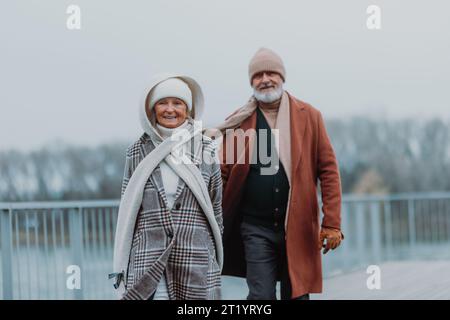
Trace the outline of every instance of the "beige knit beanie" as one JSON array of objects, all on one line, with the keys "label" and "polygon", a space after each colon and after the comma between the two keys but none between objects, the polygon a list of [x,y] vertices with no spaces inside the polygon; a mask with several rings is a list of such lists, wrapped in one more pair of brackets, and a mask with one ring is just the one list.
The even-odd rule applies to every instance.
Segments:
[{"label": "beige knit beanie", "polygon": [[249,70],[248,68],[249,75],[250,85],[254,76],[254,75],[260,72],[265,71],[270,71],[274,72],[279,73],[283,80],[284,83],[285,79],[285,74],[286,74],[284,65],[282,60],[278,54],[271,50],[267,48],[260,48],[255,54],[251,60],[249,64]]}]

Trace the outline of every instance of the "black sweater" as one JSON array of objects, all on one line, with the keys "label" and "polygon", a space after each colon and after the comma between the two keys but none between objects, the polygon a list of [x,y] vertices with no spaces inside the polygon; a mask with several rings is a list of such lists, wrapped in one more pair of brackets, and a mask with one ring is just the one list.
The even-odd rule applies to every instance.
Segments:
[{"label": "black sweater", "polygon": [[[249,171],[243,191],[243,196],[241,202],[241,211],[243,215],[243,220],[249,223],[265,226],[274,229],[283,229],[289,192],[289,183],[283,166],[279,160],[271,130],[271,129],[259,107],[257,109],[257,116],[256,129],[257,135],[254,146],[253,157],[256,161],[251,162]],[[260,134],[260,129],[266,129],[267,135],[267,146],[271,146],[267,151],[262,149],[262,160],[260,157],[259,150],[260,146],[259,141],[265,136]],[[261,168],[267,168],[273,166],[271,174],[261,172]],[[274,153],[273,157],[271,154],[271,149]],[[279,165],[277,171],[275,165]],[[268,156],[268,160],[263,158]]]}]

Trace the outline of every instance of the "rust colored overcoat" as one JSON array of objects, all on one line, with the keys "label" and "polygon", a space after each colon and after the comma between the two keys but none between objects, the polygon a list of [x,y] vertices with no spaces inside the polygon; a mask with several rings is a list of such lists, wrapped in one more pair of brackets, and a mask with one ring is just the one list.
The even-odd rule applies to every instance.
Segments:
[{"label": "rust colored overcoat", "polygon": [[[292,170],[291,174],[290,199],[287,212],[286,235],[286,246],[289,272],[292,288],[292,298],[308,293],[322,293],[322,271],[321,252],[318,247],[319,239],[320,225],[341,230],[341,190],[340,177],[336,157],[325,128],[323,119],[320,112],[309,104],[299,100],[288,93],[290,106],[291,146],[291,152]],[[223,274],[244,277],[246,272],[244,249],[239,230],[239,226],[242,217],[239,210],[242,192],[249,169],[249,161],[242,163],[236,163],[244,150],[237,150],[238,144],[234,144],[234,163],[225,163],[227,148],[227,137],[225,132],[223,139],[221,156],[222,162],[224,235],[224,265]],[[256,128],[256,111],[251,116],[244,120],[238,128],[244,130]],[[317,194],[318,181],[320,181],[323,217],[320,217],[319,204]],[[253,143],[251,138],[245,141],[245,154],[249,154]]]}]

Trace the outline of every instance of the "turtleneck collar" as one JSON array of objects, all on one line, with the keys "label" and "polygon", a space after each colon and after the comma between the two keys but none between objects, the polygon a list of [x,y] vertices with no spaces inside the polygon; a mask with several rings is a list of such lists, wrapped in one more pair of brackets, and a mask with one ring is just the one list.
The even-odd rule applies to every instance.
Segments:
[{"label": "turtleneck collar", "polygon": [[278,115],[280,104],[281,106],[281,99],[278,100],[271,103],[264,103],[264,105],[260,102],[258,102],[258,106],[259,108],[262,112],[272,130],[276,127],[276,123]]},{"label": "turtleneck collar", "polygon": [[258,105],[261,110],[264,111],[268,113],[277,113],[279,109],[281,101],[281,99],[280,99],[270,103],[263,103],[259,101],[258,100]]},{"label": "turtleneck collar", "polygon": [[156,124],[156,128],[162,139],[165,139],[169,137],[175,132],[178,130],[186,127],[188,123],[188,122],[187,118],[180,126],[173,128],[168,128],[164,127],[157,123]]}]

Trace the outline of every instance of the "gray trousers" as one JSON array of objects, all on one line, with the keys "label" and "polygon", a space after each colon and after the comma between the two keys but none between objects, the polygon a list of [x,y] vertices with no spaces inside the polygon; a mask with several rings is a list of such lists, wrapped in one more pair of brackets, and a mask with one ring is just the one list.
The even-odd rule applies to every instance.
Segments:
[{"label": "gray trousers", "polygon": [[[244,245],[247,270],[246,279],[249,290],[247,300],[276,300],[276,286],[278,275],[281,280],[280,287],[280,296],[282,300],[287,300],[291,299],[291,285],[288,272],[284,229],[276,231],[266,227],[242,222],[240,230]],[[301,300],[309,300],[309,294],[294,298]]]}]

